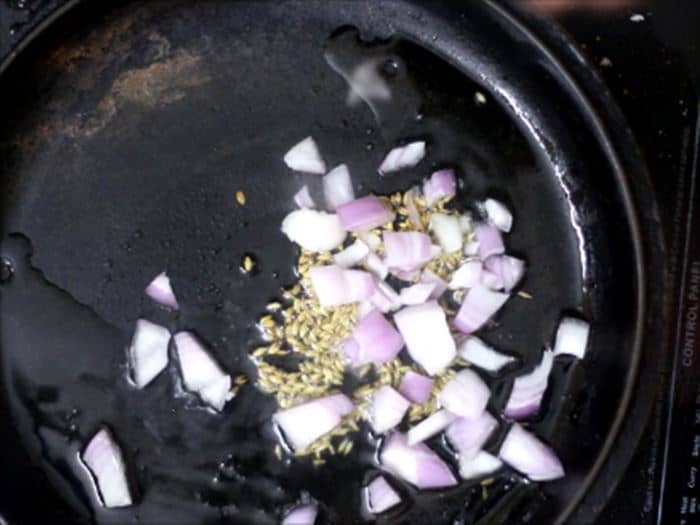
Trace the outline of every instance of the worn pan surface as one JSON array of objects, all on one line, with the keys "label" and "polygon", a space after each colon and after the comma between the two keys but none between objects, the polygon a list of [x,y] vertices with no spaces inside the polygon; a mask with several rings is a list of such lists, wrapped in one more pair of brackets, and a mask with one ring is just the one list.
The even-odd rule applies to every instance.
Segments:
[{"label": "worn pan surface", "polygon": [[[661,345],[663,250],[644,166],[606,94],[561,34],[549,39],[564,63],[505,10],[488,2],[334,1],[231,2],[179,0],[77,6],[38,37],[1,78],[2,128],[0,334],[2,361],[0,457],[4,466],[0,511],[10,523],[97,521],[108,523],[276,523],[281,510],[307,492],[322,503],[322,523],[360,522],[359,486],[371,470],[372,450],[368,444],[318,470],[303,462],[280,463],[273,454],[274,439],[266,422],[275,404],[252,386],[244,387],[222,416],[213,416],[177,390],[174,368],[142,392],[132,389],[125,379],[125,349],[137,318],[145,316],[175,329],[194,329],[212,345],[216,357],[232,373],[255,374],[247,353],[259,340],[253,321],[292,278],[293,249],[278,230],[304,177],[286,171],[280,159],[289,146],[310,133],[317,139],[330,165],[346,161],[363,191],[386,192],[405,188],[423,178],[432,166],[447,164],[458,167],[467,200],[496,194],[513,208],[517,225],[508,239],[510,250],[527,258],[530,269],[523,286],[534,299],[513,299],[485,339],[534,365],[551,338],[562,311],[577,311],[593,322],[589,357],[582,363],[558,359],[546,400],[547,414],[530,425],[559,452],[568,471],[565,479],[543,485],[524,484],[514,473],[503,473],[486,492],[471,484],[442,494],[426,493],[377,521],[409,523],[546,523],[566,520],[584,500],[575,520],[589,522],[601,507],[582,498],[593,490],[602,501],[626,463],[606,461],[628,408],[642,355]],[[103,512],[76,457],[86,438],[103,422],[112,426],[125,451],[141,504],[131,509]],[[346,105],[347,84],[327,62],[328,53],[344,68],[368,58],[389,62],[383,73],[395,92],[394,102],[376,108]],[[430,141],[427,163],[392,178],[378,179],[375,168],[398,139],[421,136]],[[167,268],[183,307],[177,316],[156,309],[142,295],[146,283]],[[502,408],[511,376],[494,380],[493,410]],[[249,252],[259,261],[253,277],[239,273],[240,258]],[[605,486],[595,485],[597,472],[605,462]],[[235,203],[235,190],[248,194],[245,207]],[[488,444],[496,450],[502,433]]]}]

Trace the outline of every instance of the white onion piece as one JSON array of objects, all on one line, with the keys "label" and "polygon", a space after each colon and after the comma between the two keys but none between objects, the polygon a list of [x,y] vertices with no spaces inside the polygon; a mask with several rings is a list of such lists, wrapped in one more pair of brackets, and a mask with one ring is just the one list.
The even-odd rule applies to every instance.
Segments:
[{"label": "white onion piece", "polygon": [[500,353],[475,336],[469,336],[458,346],[458,355],[473,365],[479,368],[490,372],[497,373],[502,368],[510,363],[515,361],[514,357]]},{"label": "white onion piece", "polygon": [[404,168],[413,167],[417,165],[425,156],[426,150],[426,143],[423,141],[417,141],[403,146],[392,149],[387,155],[378,170],[380,175],[398,171]]},{"label": "white onion piece", "polygon": [[453,422],[446,430],[445,435],[451,447],[462,457],[469,458],[477,454],[498,426],[497,420],[488,411],[483,411],[480,415],[474,418],[460,418]]},{"label": "white onion piece", "polygon": [[423,192],[426,202],[429,206],[444,198],[454,196],[456,192],[456,179],[454,171],[450,169],[445,169],[434,172],[428,180],[426,180],[423,186]]},{"label": "white onion piece", "polygon": [[286,165],[291,169],[295,171],[304,172],[322,175],[326,172],[326,166],[321,156],[318,148],[313,138],[309,136],[291,148],[285,155],[283,159]]},{"label": "white onion piece", "polygon": [[305,185],[295,194],[294,199],[295,204],[300,208],[305,208],[312,209],[316,207],[315,203],[311,195],[309,190],[308,185]]},{"label": "white onion piece", "polygon": [[207,404],[218,411],[222,410],[226,402],[232,398],[230,391],[231,385],[231,378],[220,367],[194,335],[189,332],[179,332],[173,338],[180,367],[181,374],[185,388],[189,391],[197,394]]},{"label": "white onion piece", "polygon": [[425,303],[431,296],[436,286],[436,283],[419,283],[403,288],[400,292],[399,299],[403,305],[415,305]]},{"label": "white onion piece", "polygon": [[128,360],[132,379],[137,388],[145,388],[168,364],[168,346],[171,336],[167,329],[143,319],[138,319],[135,330],[128,352]]},{"label": "white onion piece", "polygon": [[383,313],[387,313],[396,310],[402,306],[399,295],[394,291],[392,287],[383,281],[377,281],[375,290],[373,294],[369,299],[372,305],[373,305]]},{"label": "white onion piece", "polygon": [[431,253],[431,259],[433,259],[438,257],[443,254],[443,250],[441,246],[433,244],[432,246],[431,244],[431,250],[430,255]]},{"label": "white onion piece", "polygon": [[273,415],[272,420],[282,430],[285,439],[294,451],[302,450],[312,444],[315,440],[334,429],[341,422],[342,418],[354,410],[353,402],[343,394],[337,394],[313,400],[278,412]]},{"label": "white onion piece", "polygon": [[335,264],[344,268],[349,268],[356,265],[365,259],[370,252],[368,246],[360,240],[356,240],[355,242],[343,250],[333,256]]},{"label": "white onion piece", "polygon": [[351,178],[349,170],[345,164],[341,164],[332,170],[323,177],[323,185],[326,204],[329,209],[334,210],[339,206],[347,203],[353,201],[355,197]]},{"label": "white onion piece", "polygon": [[438,410],[410,429],[407,433],[407,443],[410,446],[420,443],[441,432],[457,419],[457,416],[445,410]]},{"label": "white onion piece", "polygon": [[480,284],[489,289],[494,290],[502,290],[503,288],[502,283],[498,276],[490,271],[484,270],[481,275]]},{"label": "white onion piece", "polygon": [[336,265],[329,265],[325,266],[317,266],[310,268],[309,273],[313,289],[322,307],[335,306],[363,301],[371,298],[375,290],[374,277],[369,273],[358,270],[348,270]]},{"label": "white onion piece", "polygon": [[496,255],[488,258],[484,263],[484,267],[496,277],[496,289],[503,289],[507,292],[511,291],[521,280],[525,272],[525,262],[520,259],[507,255]]},{"label": "white onion piece", "polygon": [[558,327],[555,339],[554,350],[554,355],[570,354],[580,359],[584,359],[590,331],[590,324],[580,319],[569,317],[564,317],[561,321]]},{"label": "white onion piece", "polygon": [[380,312],[375,311],[365,316],[357,325],[351,336],[358,343],[356,366],[360,366],[368,363],[381,364],[391,360],[397,356],[404,344],[402,337],[394,327]]},{"label": "white onion piece", "polygon": [[491,394],[490,389],[476,373],[469,369],[465,369],[460,371],[446,384],[438,395],[438,399],[442,406],[452,413],[465,418],[474,418],[479,416],[484,410],[487,404]]},{"label": "white onion piece", "polygon": [[482,203],[482,206],[486,214],[488,221],[500,230],[507,233],[511,230],[513,222],[513,216],[506,206],[502,203],[496,200],[489,198]]},{"label": "white onion piece", "polygon": [[309,209],[299,209],[288,214],[283,221],[281,230],[290,240],[298,244],[304,249],[314,252],[322,252],[331,250],[342,244],[347,234],[336,215]]},{"label": "white onion piece", "polygon": [[401,422],[406,412],[410,406],[410,402],[390,386],[383,385],[373,393],[370,402],[368,409],[369,421],[372,428],[377,434],[382,434],[395,427]]},{"label": "white onion piece", "polygon": [[408,445],[405,435],[398,433],[392,433],[385,441],[380,454],[380,462],[386,469],[410,483],[421,489],[429,489],[450,487],[456,485],[457,481],[449,467],[428,447],[423,442],[413,446]]},{"label": "white onion piece", "polygon": [[367,315],[375,310],[375,306],[368,300],[358,303],[357,315],[360,320],[367,316]]},{"label": "white onion piece", "polygon": [[317,505],[314,503],[307,503],[298,505],[291,509],[285,516],[282,521],[281,525],[314,525],[317,517],[318,509]]},{"label": "white onion piece", "polygon": [[480,283],[483,271],[483,269],[481,261],[475,260],[470,260],[461,265],[453,274],[449,283],[448,288],[454,290],[467,288],[471,288]]},{"label": "white onion piece", "polygon": [[514,381],[512,390],[504,411],[504,415],[509,418],[518,420],[530,416],[539,411],[542,398],[548,386],[549,375],[551,371],[553,363],[553,352],[549,350],[544,350],[541,361],[530,373],[519,376]]},{"label": "white onion piece", "polygon": [[147,295],[157,303],[168,308],[178,309],[178,303],[176,297],[173,292],[169,278],[165,272],[163,272],[155,277],[145,290],[146,295]]},{"label": "white onion piece", "polygon": [[338,206],[336,211],[343,227],[349,231],[358,232],[365,232],[394,221],[395,215],[391,208],[386,202],[374,195],[370,194]]},{"label": "white onion piece", "polygon": [[474,457],[459,457],[459,469],[460,477],[465,480],[474,479],[490,475],[502,467],[502,461],[496,457],[484,451],[479,451]]},{"label": "white onion piece", "polygon": [[409,370],[404,375],[399,386],[399,391],[401,394],[412,402],[422,404],[428,401],[432,391],[434,380],[428,377]]},{"label": "white onion piece", "polygon": [[499,456],[503,461],[524,474],[534,481],[545,481],[557,479],[564,476],[564,469],[560,461],[552,449],[540,441],[537,437],[523,429],[520,425],[514,424],[509,431],[499,451]]},{"label": "white onion piece", "polygon": [[364,488],[362,494],[364,507],[373,514],[380,514],[392,508],[401,503],[401,498],[397,492],[392,488],[383,476],[378,476]]},{"label": "white onion piece", "polygon": [[464,214],[459,217],[459,223],[463,233],[468,234],[472,232],[473,228],[473,223],[471,215],[467,214]]},{"label": "white onion piece", "polygon": [[488,224],[478,224],[474,230],[476,240],[479,244],[478,249],[478,256],[484,261],[490,256],[503,254],[505,252],[505,248],[501,233],[495,226]]},{"label": "white onion piece", "polygon": [[430,228],[437,238],[443,250],[447,253],[452,253],[461,250],[463,245],[463,234],[460,226],[458,217],[448,215],[440,213],[432,213],[430,220]]},{"label": "white onion piece", "polygon": [[470,289],[465,298],[454,320],[454,326],[459,330],[468,334],[473,333],[486,323],[505,303],[510,298],[508,294],[493,291],[480,285],[477,285]]},{"label": "white onion piece", "polygon": [[364,264],[368,271],[375,275],[378,279],[383,280],[388,276],[389,270],[382,259],[374,253],[370,252],[367,256],[365,260]]},{"label": "white onion piece", "polygon": [[404,339],[410,356],[431,375],[435,375],[445,369],[454,359],[456,355],[456,346],[449,329],[444,311],[436,301],[432,301],[419,305],[406,307],[394,315],[395,322]]},{"label": "white onion piece", "polygon": [[89,470],[97,486],[102,505],[108,508],[125,507],[133,504],[126,473],[126,469],[121,450],[114,440],[110,432],[105,428],[101,428],[90,440],[81,455],[81,460]]},{"label": "white onion piece", "polygon": [[357,233],[358,238],[364,242],[372,251],[377,251],[382,245],[382,241],[380,236],[375,233],[364,231]]},{"label": "white onion piece", "polygon": [[477,256],[479,253],[480,244],[477,240],[473,240],[465,243],[463,251],[465,255],[470,256]]},{"label": "white onion piece", "polygon": [[404,203],[406,208],[407,214],[409,220],[412,224],[414,228],[422,229],[422,221],[415,202],[415,199],[418,195],[418,189],[414,187],[409,190],[406,194],[405,201]]},{"label": "white onion piece", "polygon": [[398,232],[384,231],[382,236],[386,253],[385,263],[389,268],[413,272],[429,262],[432,258],[430,237],[424,233],[416,232]]},{"label": "white onion piece", "polygon": [[429,269],[425,269],[421,275],[420,282],[433,284],[436,286],[430,296],[430,299],[437,299],[441,297],[448,288],[448,283],[446,282],[435,273]]}]

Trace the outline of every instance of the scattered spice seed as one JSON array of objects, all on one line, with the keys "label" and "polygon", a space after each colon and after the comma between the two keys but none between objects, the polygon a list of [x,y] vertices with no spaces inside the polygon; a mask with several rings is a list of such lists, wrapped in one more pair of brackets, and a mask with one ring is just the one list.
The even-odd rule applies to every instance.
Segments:
[{"label": "scattered spice seed", "polygon": [[241,268],[244,273],[250,274],[256,269],[257,263],[253,256],[249,254],[245,254],[242,259]]},{"label": "scattered spice seed", "polygon": [[246,203],[246,196],[244,192],[240,190],[237,190],[235,195],[236,201],[243,207]]},{"label": "scattered spice seed", "polygon": [[522,291],[518,291],[517,294],[521,298],[530,300],[533,299],[533,296],[527,292],[520,290]]}]

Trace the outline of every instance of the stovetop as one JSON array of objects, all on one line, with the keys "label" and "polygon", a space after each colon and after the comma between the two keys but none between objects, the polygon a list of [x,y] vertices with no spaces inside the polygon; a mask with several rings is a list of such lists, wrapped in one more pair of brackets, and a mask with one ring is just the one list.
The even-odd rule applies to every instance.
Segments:
[{"label": "stovetop", "polygon": [[[700,146],[698,91],[700,84],[700,0],[518,0],[518,5],[536,9],[564,27],[598,69],[623,111],[646,158],[657,195],[671,260],[670,269],[676,293],[671,320],[673,325],[669,356],[664,368],[658,371],[657,383],[661,385],[652,416],[631,464],[597,523],[603,525],[636,523],[640,525],[700,523],[700,235],[693,232],[700,232],[700,185],[697,180]],[[0,4],[0,62],[17,50],[18,43],[53,11],[67,4],[69,0],[2,0]]]}]

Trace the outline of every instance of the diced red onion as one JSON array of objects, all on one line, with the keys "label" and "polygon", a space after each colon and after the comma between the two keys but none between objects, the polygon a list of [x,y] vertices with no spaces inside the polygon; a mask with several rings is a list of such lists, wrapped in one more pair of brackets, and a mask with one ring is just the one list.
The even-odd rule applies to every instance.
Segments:
[{"label": "diced red onion", "polygon": [[495,226],[488,224],[478,224],[474,230],[476,241],[479,243],[478,252],[479,257],[484,261],[490,256],[502,254],[505,252],[505,248],[501,233]]},{"label": "diced red onion", "polygon": [[346,203],[339,206],[336,211],[340,220],[341,225],[347,230],[355,232],[364,232],[392,222],[395,218],[395,214],[387,203],[374,195],[367,195]]},{"label": "diced red onion", "polygon": [[460,477],[466,480],[478,478],[492,474],[502,467],[503,464],[500,459],[484,451],[480,451],[472,457],[459,457],[459,469]]},{"label": "diced red onion", "polygon": [[365,300],[358,303],[357,314],[358,320],[363,318],[376,309],[376,307],[372,304],[370,300]]},{"label": "diced red onion", "polygon": [[422,229],[422,221],[416,205],[415,200],[418,194],[418,189],[414,187],[406,193],[405,204],[406,209],[408,218],[414,228]]},{"label": "diced red onion", "polygon": [[407,442],[410,447],[426,440],[441,432],[457,419],[457,416],[445,410],[438,410],[410,429],[407,433]]},{"label": "diced red onion", "polygon": [[489,320],[505,303],[510,298],[508,294],[493,291],[480,285],[471,288],[467,294],[454,320],[454,326],[459,330],[468,334],[475,332]]},{"label": "diced red onion", "polygon": [[81,460],[90,472],[97,486],[101,502],[104,507],[111,508],[130,506],[133,502],[128,483],[122,452],[107,428],[101,428],[90,440],[81,455]]},{"label": "diced red onion", "polygon": [[358,343],[358,355],[355,365],[360,366],[368,363],[381,364],[391,360],[396,357],[404,345],[402,337],[390,322],[378,311],[374,311],[363,318],[357,325],[351,336]]},{"label": "diced red onion", "polygon": [[437,238],[442,249],[447,253],[453,253],[461,250],[463,245],[463,234],[459,222],[459,218],[455,216],[439,213],[432,213],[430,220],[430,228]]},{"label": "diced red onion", "polygon": [[584,359],[590,331],[590,324],[580,319],[569,317],[564,317],[561,321],[557,330],[554,347],[554,355],[570,354],[580,359]]},{"label": "diced red onion", "polygon": [[356,340],[351,337],[344,341],[340,344],[339,349],[341,353],[347,362],[352,366],[359,366],[359,345]]},{"label": "diced red onion", "polygon": [[362,494],[364,507],[372,514],[380,514],[392,508],[401,503],[401,498],[397,492],[392,488],[383,476],[378,476],[364,488]]},{"label": "diced red onion", "polygon": [[331,250],[342,244],[347,234],[336,215],[309,209],[299,209],[288,214],[283,221],[281,230],[290,240],[298,244],[304,249],[314,252],[322,252]]},{"label": "diced red onion", "polygon": [[314,202],[309,190],[308,185],[305,185],[295,194],[294,199],[295,204],[300,208],[305,208],[312,209],[316,207],[315,202]]},{"label": "diced red onion", "polygon": [[312,286],[321,306],[326,307],[354,303],[371,298],[375,291],[375,284],[374,277],[367,272],[359,270],[347,270],[336,265],[314,266],[309,270]]},{"label": "diced red onion", "polygon": [[481,414],[474,418],[460,418],[453,422],[446,430],[445,435],[451,447],[461,456],[466,458],[470,458],[477,454],[498,426],[497,420],[487,411],[483,411]]},{"label": "diced red onion", "polygon": [[520,259],[507,255],[498,255],[487,258],[483,266],[497,278],[497,289],[503,289],[509,293],[521,280],[525,272],[525,262]]},{"label": "diced red onion", "polygon": [[326,204],[329,209],[334,210],[341,205],[354,201],[355,197],[352,182],[349,170],[345,164],[341,164],[332,170],[323,177],[323,185]]},{"label": "diced red onion", "polygon": [[499,451],[499,456],[503,461],[524,474],[534,481],[545,481],[557,479],[564,476],[564,469],[560,461],[552,449],[540,441],[537,437],[523,429],[520,425],[514,424],[509,431]]},{"label": "diced red onion", "polygon": [[339,425],[343,417],[349,414],[354,408],[352,401],[343,394],[336,394],[300,404],[285,410],[279,411],[273,415],[272,420],[282,431],[287,444],[295,451],[301,450],[311,445],[314,441],[332,430]]},{"label": "diced red onion", "polygon": [[384,313],[396,310],[402,306],[399,296],[390,285],[383,281],[376,281],[376,288],[370,299],[371,304]]},{"label": "diced red onion", "polygon": [[502,203],[496,200],[489,198],[484,201],[482,205],[488,219],[488,221],[500,230],[507,233],[511,230],[513,222],[513,216],[506,206]]},{"label": "diced red onion", "polygon": [[456,347],[448,326],[444,311],[436,301],[431,301],[420,305],[406,307],[394,315],[395,322],[404,339],[410,356],[431,375],[435,375],[445,369],[454,360],[456,353]]},{"label": "diced red onion", "polygon": [[365,243],[360,240],[356,240],[355,242],[343,250],[333,256],[335,264],[344,268],[349,268],[355,266],[366,258],[370,254],[369,249]]},{"label": "diced red onion", "polygon": [[553,362],[553,352],[546,349],[543,353],[541,361],[530,373],[519,376],[514,381],[511,393],[504,411],[504,415],[509,418],[518,420],[533,415],[539,411],[542,398],[548,386],[549,375],[551,371]]},{"label": "diced red onion", "polygon": [[466,256],[475,256],[479,254],[480,244],[477,240],[472,240],[464,244],[464,249],[463,251]]},{"label": "diced red onion", "polygon": [[402,270],[412,272],[420,268],[428,262],[432,258],[430,237],[424,233],[416,232],[399,232],[383,231],[383,238],[386,255],[385,263],[389,268]]},{"label": "diced red onion", "polygon": [[426,148],[426,143],[423,141],[417,141],[403,146],[392,149],[385,158],[378,170],[380,175],[398,171],[404,168],[413,167],[417,165],[425,156]]},{"label": "diced red onion", "polygon": [[145,388],[168,364],[168,347],[171,336],[169,330],[144,319],[139,319],[136,324],[135,332],[128,350],[128,360],[132,379],[137,388]]},{"label": "diced red onion", "polygon": [[389,270],[382,259],[374,253],[370,252],[367,256],[365,260],[365,268],[373,274],[379,279],[383,281],[389,274]]},{"label": "diced red onion", "polygon": [[382,434],[395,427],[401,422],[406,412],[410,406],[410,402],[402,396],[394,389],[387,385],[383,385],[375,391],[372,395],[368,409],[369,421],[372,428],[377,434]]},{"label": "diced red onion", "polygon": [[449,288],[453,290],[459,289],[470,288],[480,283],[483,270],[481,261],[477,260],[470,260],[461,265],[453,274],[449,283]]},{"label": "diced red onion", "polygon": [[431,294],[430,299],[437,299],[441,297],[448,288],[448,283],[446,282],[435,273],[429,269],[425,269],[421,275],[420,282],[435,284],[435,288]]},{"label": "diced red onion", "polygon": [[430,298],[436,286],[436,283],[419,283],[402,289],[399,295],[399,299],[403,305],[415,305],[424,303]]},{"label": "diced red onion", "polygon": [[469,336],[459,345],[458,350],[459,356],[471,364],[481,369],[491,372],[497,373],[502,368],[511,362],[516,361],[514,357],[500,353],[475,336]]},{"label": "diced red onion", "polygon": [[423,193],[427,204],[431,205],[444,198],[454,196],[456,192],[456,178],[453,169],[445,169],[434,172],[428,180],[426,180],[423,186]]},{"label": "diced red onion", "polygon": [[465,369],[460,371],[446,384],[438,395],[438,399],[442,406],[452,413],[465,418],[474,418],[479,416],[484,410],[487,404],[491,394],[490,390],[480,377],[473,370]]},{"label": "diced red onion", "polygon": [[380,454],[380,462],[385,468],[399,477],[421,489],[431,489],[455,486],[457,481],[449,467],[428,447],[423,442],[413,446],[408,446],[406,436],[399,433],[392,433],[385,441]]},{"label": "diced red onion", "polygon": [[173,337],[182,377],[185,388],[189,391],[198,394],[201,399],[217,411],[221,411],[227,401],[233,397],[230,392],[231,384],[231,377],[225,373],[195,336],[189,332],[180,332]]},{"label": "diced red onion", "polygon": [[434,382],[432,378],[417,373],[409,370],[404,375],[399,386],[399,391],[401,394],[412,402],[422,404],[428,401],[431,394]]},{"label": "diced red onion", "polygon": [[308,137],[303,140],[291,148],[285,155],[283,160],[290,169],[297,171],[317,174],[322,175],[326,172],[326,166],[321,156],[317,145],[312,137]]},{"label": "diced red onion", "polygon": [[307,503],[298,505],[291,509],[285,516],[282,521],[282,525],[313,525],[315,524],[318,512],[318,506],[314,503]]},{"label": "diced red onion", "polygon": [[146,287],[145,292],[149,297],[162,306],[178,310],[178,303],[171,287],[170,280],[165,271],[154,278],[152,282]]},{"label": "diced red onion", "polygon": [[487,270],[483,270],[481,275],[480,284],[489,289],[494,290],[502,290],[503,287],[501,281],[497,275]]}]

